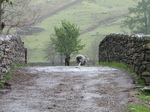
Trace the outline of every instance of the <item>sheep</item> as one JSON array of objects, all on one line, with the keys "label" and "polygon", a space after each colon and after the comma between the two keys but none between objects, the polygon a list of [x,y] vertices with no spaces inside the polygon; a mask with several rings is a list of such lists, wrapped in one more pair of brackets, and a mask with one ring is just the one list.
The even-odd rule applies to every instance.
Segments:
[{"label": "sheep", "polygon": [[78,63],[78,67],[79,66],[85,65],[88,61],[88,57],[80,54],[76,56],[76,62]]},{"label": "sheep", "polygon": [[65,61],[65,66],[69,66],[70,60],[70,56],[66,56]]}]

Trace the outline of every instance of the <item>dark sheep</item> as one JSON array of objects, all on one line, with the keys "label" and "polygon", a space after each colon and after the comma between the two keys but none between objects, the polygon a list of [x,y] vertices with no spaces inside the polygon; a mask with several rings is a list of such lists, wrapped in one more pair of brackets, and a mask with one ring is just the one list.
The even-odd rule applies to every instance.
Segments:
[{"label": "dark sheep", "polygon": [[70,56],[67,56],[65,59],[65,66],[69,66],[70,62]]}]

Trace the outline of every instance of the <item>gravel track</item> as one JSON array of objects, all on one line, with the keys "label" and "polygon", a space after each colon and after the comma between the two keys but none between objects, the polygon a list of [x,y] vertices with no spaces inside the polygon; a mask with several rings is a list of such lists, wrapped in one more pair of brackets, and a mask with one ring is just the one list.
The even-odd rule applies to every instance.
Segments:
[{"label": "gravel track", "polygon": [[0,103],[0,112],[127,112],[126,107],[127,104],[134,104],[139,103],[135,96],[135,92],[133,88],[135,87],[131,78],[129,74],[122,70],[114,68],[106,67],[84,67],[72,66],[68,67],[62,66],[58,66],[54,67],[34,67],[24,68],[24,70],[20,70],[17,74],[15,80],[11,81],[12,86],[12,90],[6,94],[1,96]]}]

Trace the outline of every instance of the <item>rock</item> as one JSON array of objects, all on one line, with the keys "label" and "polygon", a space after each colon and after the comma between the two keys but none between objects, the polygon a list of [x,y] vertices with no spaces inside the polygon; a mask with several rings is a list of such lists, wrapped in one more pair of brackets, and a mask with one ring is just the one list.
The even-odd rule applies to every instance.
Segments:
[{"label": "rock", "polygon": [[150,43],[146,44],[143,46],[145,49],[150,49]]},{"label": "rock", "polygon": [[52,107],[48,107],[47,109],[54,109]]},{"label": "rock", "polygon": [[147,71],[150,71],[150,64],[147,64],[146,67]]},{"label": "rock", "polygon": [[0,45],[2,45],[3,41],[4,40],[0,39]]},{"label": "rock", "polygon": [[145,59],[146,61],[150,61],[150,53],[146,53],[148,54],[145,54]]},{"label": "rock", "polygon": [[141,73],[143,77],[144,76],[150,76],[150,72],[146,71]]},{"label": "rock", "polygon": [[150,92],[150,86],[146,87],[145,87],[141,90],[145,91]]},{"label": "rock", "polygon": [[3,84],[6,86],[10,86],[12,85],[6,82]]},{"label": "rock", "polygon": [[5,89],[1,90],[0,89],[0,94],[4,94],[10,91],[11,90]]}]

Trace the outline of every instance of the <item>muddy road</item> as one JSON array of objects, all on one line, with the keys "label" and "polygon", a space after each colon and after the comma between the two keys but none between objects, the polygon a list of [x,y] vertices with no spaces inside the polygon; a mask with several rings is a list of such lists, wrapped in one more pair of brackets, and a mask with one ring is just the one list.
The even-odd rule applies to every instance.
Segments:
[{"label": "muddy road", "polygon": [[126,105],[133,103],[139,103],[135,96],[135,93],[133,89],[135,86],[129,74],[122,70],[114,68],[106,67],[82,67],[72,66],[68,67],[62,66],[58,66],[56,67],[38,67],[24,68],[24,71],[20,70],[17,75],[14,81],[12,81],[13,85],[12,86],[12,90],[6,94],[0,96],[0,112],[127,112]]}]

